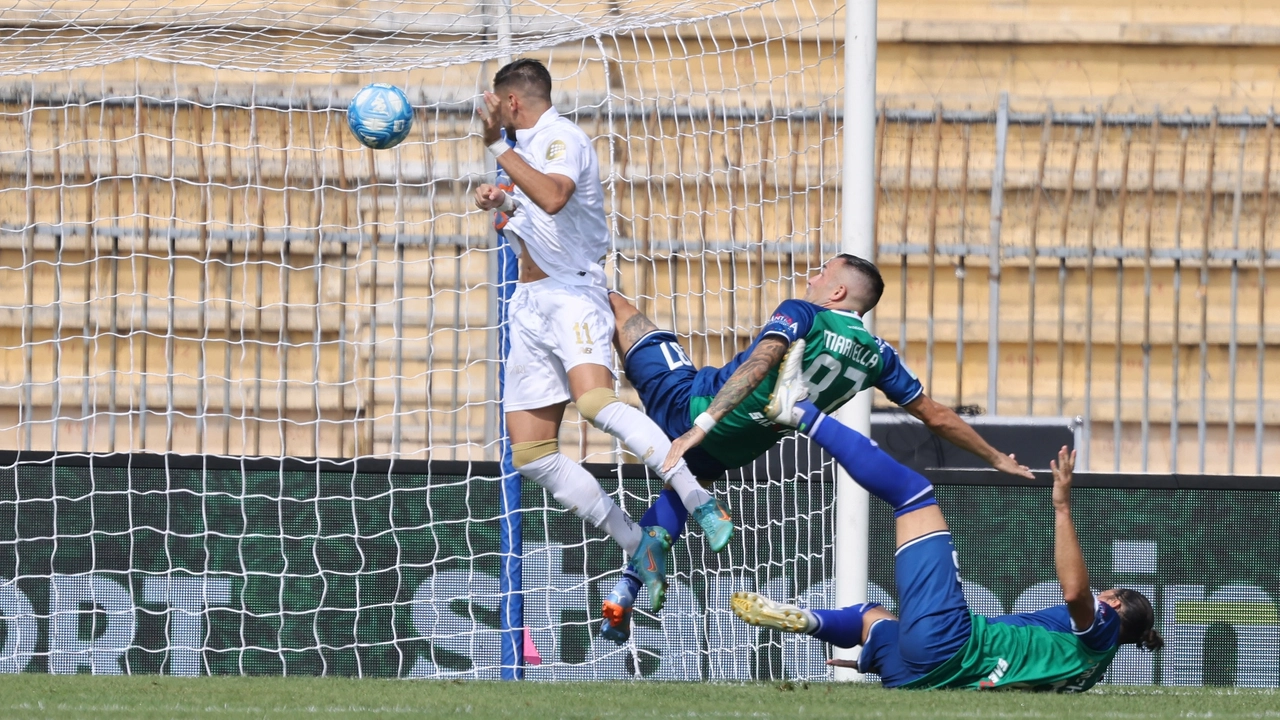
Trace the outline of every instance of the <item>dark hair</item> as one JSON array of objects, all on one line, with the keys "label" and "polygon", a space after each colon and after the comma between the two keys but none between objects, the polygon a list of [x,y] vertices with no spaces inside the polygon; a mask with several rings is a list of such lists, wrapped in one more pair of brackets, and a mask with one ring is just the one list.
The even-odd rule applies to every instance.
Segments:
[{"label": "dark hair", "polygon": [[522,58],[509,63],[498,70],[494,77],[493,86],[495,90],[503,86],[517,86],[549,102],[551,98],[552,78],[547,68],[540,61],[530,58]]},{"label": "dark hair", "polygon": [[1154,629],[1154,612],[1150,601],[1140,592],[1125,588],[1115,588],[1111,591],[1120,602],[1120,606],[1117,610],[1121,623],[1119,644],[1134,644],[1143,649],[1150,651],[1158,650],[1164,645],[1164,641]]},{"label": "dark hair", "polygon": [[885,287],[883,279],[876,265],[870,261],[848,253],[840,253],[837,258],[844,261],[845,265],[860,274],[866,281],[865,292],[858,298],[864,306],[859,310],[864,313],[873,309],[881,298]]}]

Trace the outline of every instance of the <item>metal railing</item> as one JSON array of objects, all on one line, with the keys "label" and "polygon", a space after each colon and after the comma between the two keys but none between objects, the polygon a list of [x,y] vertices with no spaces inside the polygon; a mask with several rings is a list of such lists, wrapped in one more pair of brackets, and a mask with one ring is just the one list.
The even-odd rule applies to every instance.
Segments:
[{"label": "metal railing", "polygon": [[[0,394],[22,421],[12,426],[16,447],[249,453],[421,455],[430,446],[486,456],[495,447],[489,346],[492,233],[485,219],[467,212],[467,195],[482,173],[482,147],[465,129],[471,106],[443,104],[426,108],[420,136],[393,157],[353,148],[328,103],[241,108],[180,100],[103,103],[17,97],[0,116],[16,130],[0,160],[0,198],[20,209],[0,233],[7,289],[0,319],[24,341],[3,351],[11,382]],[[1280,456],[1280,363],[1265,362],[1280,333],[1267,291],[1280,272],[1280,243],[1273,241],[1275,116],[1014,112],[1004,102],[996,112],[882,109],[877,130],[878,259],[890,287],[876,313],[878,332],[900,348],[933,397],[998,415],[1081,416],[1085,462],[1095,470],[1260,473]],[[803,291],[803,277],[839,248],[840,114],[835,104],[820,110],[719,106],[681,113],[653,107],[578,118],[597,139],[616,236],[615,277],[663,325],[684,334],[699,362],[720,363],[746,344],[774,303]],[[584,429],[579,447],[584,455],[613,449],[607,438]]]},{"label": "metal railing", "polygon": [[[986,413],[1080,415],[1083,421],[1082,463],[1093,469],[1262,473],[1280,422],[1280,377],[1266,367],[1267,352],[1280,338],[1275,312],[1268,314],[1267,286],[1280,275],[1280,253],[1271,239],[1275,116],[1072,113],[1011,113],[1006,100],[996,113],[883,111],[880,129],[880,261],[885,270],[898,263],[897,296],[881,306],[879,330],[925,368],[924,380],[931,393],[957,405],[985,402]],[[956,285],[953,310],[938,303],[943,283]],[[937,329],[949,324],[954,348],[943,352]],[[972,387],[975,365],[985,365],[986,387]],[[943,353],[955,364],[944,372],[954,384],[939,382]],[[954,281],[942,282],[939,264],[954,267]],[[974,274],[988,282],[985,296],[972,288]],[[986,353],[985,364],[965,351],[975,344]],[[922,285],[923,303],[907,297],[910,288]]]}]

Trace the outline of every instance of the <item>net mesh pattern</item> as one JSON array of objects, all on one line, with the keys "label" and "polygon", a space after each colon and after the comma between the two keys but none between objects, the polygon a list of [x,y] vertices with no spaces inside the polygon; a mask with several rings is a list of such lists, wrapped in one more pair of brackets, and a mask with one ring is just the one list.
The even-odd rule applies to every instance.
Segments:
[{"label": "net mesh pattern", "polygon": [[[501,456],[499,248],[490,215],[475,210],[471,194],[493,176],[475,114],[481,93],[508,56],[538,57],[553,73],[555,106],[587,131],[599,157],[613,247],[605,265],[612,282],[662,327],[675,331],[697,364],[721,364],[745,347],[778,302],[793,295],[838,239],[840,56],[841,7],[825,2],[600,3],[304,2],[4,2],[0,54],[0,446],[17,451],[57,451],[59,461],[33,470],[16,460],[0,509],[9,514],[0,595],[7,633],[0,668],[57,672],[276,673],[496,677],[499,673],[499,532],[504,517],[494,470],[408,476],[327,469],[312,458],[494,462]],[[524,619],[545,660],[530,677],[748,677],[759,666],[725,599],[742,582],[785,582],[790,593],[828,587],[833,499],[827,486],[764,470],[719,488],[739,515],[741,543],[713,558],[695,538],[677,547],[673,599],[662,623],[642,617],[635,644],[618,649],[590,640],[601,597],[622,565],[617,549],[534,487],[525,487]],[[404,144],[378,153],[359,145],[346,127],[345,106],[359,87],[375,80],[405,88],[416,122]],[[625,453],[570,411],[560,445],[573,458],[618,464]],[[605,487],[637,517],[659,485],[605,476]],[[111,453],[161,454],[179,464],[103,468],[93,463]],[[253,458],[292,458],[274,469]]]}]

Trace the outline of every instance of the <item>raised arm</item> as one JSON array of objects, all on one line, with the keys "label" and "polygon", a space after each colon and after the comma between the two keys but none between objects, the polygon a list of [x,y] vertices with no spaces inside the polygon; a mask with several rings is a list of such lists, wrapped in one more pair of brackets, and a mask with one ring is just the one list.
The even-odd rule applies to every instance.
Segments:
[{"label": "raised arm", "polygon": [[1018,463],[1015,456],[1011,454],[1004,454],[990,445],[966,422],[952,409],[936,402],[926,395],[921,395],[903,407],[906,411],[924,423],[932,432],[955,445],[984,459],[996,470],[1034,480],[1034,475],[1029,468]]},{"label": "raised arm", "polygon": [[[555,215],[568,203],[576,189],[574,179],[557,173],[543,173],[530,165],[517,153],[509,149],[497,156],[497,161],[513,183],[523,191],[536,205],[549,214]],[[498,96],[491,92],[484,92],[485,112],[481,113],[483,128],[483,138],[486,145],[491,146],[500,141],[502,128],[501,105]],[[493,202],[492,207],[484,207],[477,196],[477,204],[484,209],[500,208],[505,200],[505,193],[497,189],[501,196],[494,195],[490,198]]]},{"label": "raised arm", "polygon": [[1075,451],[1070,451],[1064,446],[1060,450],[1056,461],[1050,461],[1054,481],[1052,495],[1055,517],[1055,567],[1066,604],[1075,627],[1080,630],[1088,629],[1093,623],[1095,612],[1095,600],[1090,588],[1088,572],[1071,515],[1070,497],[1075,457]]},{"label": "raised arm", "polygon": [[[778,336],[767,336],[760,340],[746,360],[739,366],[716,394],[706,412],[716,421],[721,420],[749,396],[768,375],[771,370],[780,364],[790,344]],[[708,433],[696,425],[674,441],[663,466],[664,472],[676,464],[688,450],[700,444]]]}]

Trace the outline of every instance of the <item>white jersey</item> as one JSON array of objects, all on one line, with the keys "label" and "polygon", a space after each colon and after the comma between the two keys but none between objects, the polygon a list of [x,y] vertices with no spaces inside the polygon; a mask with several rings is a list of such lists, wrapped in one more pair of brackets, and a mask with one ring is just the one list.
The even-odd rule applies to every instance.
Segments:
[{"label": "white jersey", "polygon": [[542,173],[563,175],[574,181],[576,188],[566,204],[555,216],[545,212],[517,187],[513,196],[520,205],[504,228],[523,241],[511,244],[518,254],[522,243],[538,266],[551,278],[568,285],[607,286],[603,264],[609,245],[609,234],[604,215],[602,187],[597,156],[586,132],[552,108],[546,111],[532,128],[517,130],[515,150],[528,164]]}]

